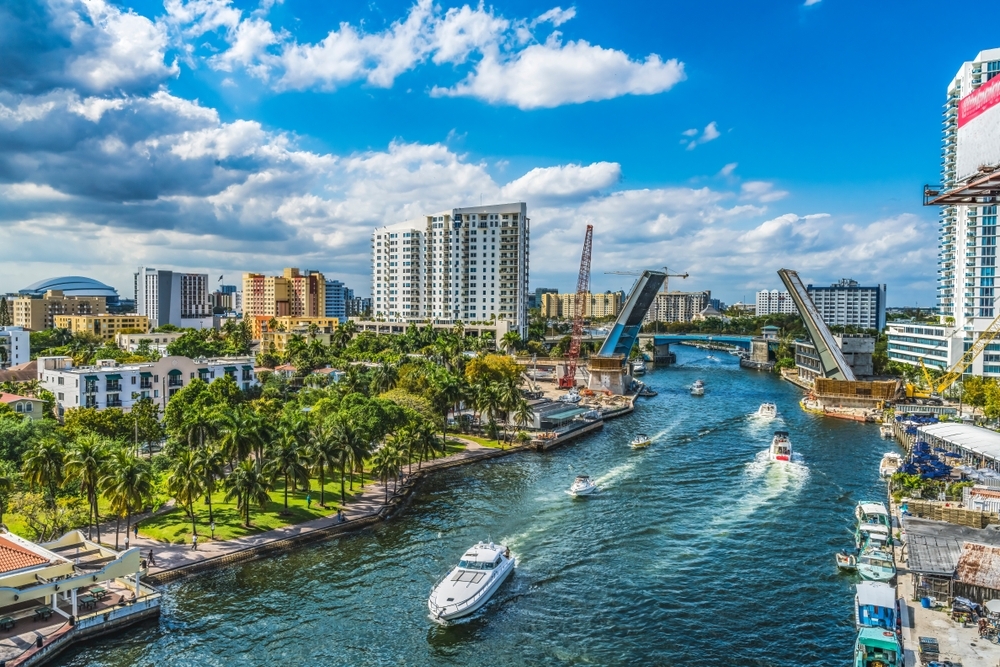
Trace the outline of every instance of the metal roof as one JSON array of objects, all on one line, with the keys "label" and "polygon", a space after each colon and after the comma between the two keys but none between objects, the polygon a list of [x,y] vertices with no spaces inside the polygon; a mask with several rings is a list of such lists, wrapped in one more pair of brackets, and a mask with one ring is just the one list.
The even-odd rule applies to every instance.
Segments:
[{"label": "metal roof", "polygon": [[916,573],[936,576],[951,577],[955,571],[965,542],[974,542],[1000,546],[1000,531],[994,527],[979,529],[938,521],[903,515],[902,519],[908,557],[908,569]]},{"label": "metal roof", "polygon": [[20,294],[35,296],[43,296],[48,290],[60,290],[67,296],[90,296],[118,298],[118,293],[114,288],[93,279],[81,276],[65,276],[45,279],[34,283],[20,290]]},{"label": "metal roof", "polygon": [[875,582],[863,581],[856,585],[858,603],[862,606],[872,606],[895,609],[896,597],[895,587],[882,582]]},{"label": "metal roof", "polygon": [[957,563],[956,580],[969,585],[992,589],[1000,589],[1000,547],[982,544],[966,543],[963,548]]},{"label": "metal roof", "polygon": [[943,422],[935,424],[922,425],[917,427],[918,432],[941,439],[954,447],[962,448],[970,452],[996,460],[1000,460],[1000,434],[991,430],[967,424],[948,422]]},{"label": "metal roof", "polygon": [[546,420],[559,421],[568,420],[578,415],[586,413],[588,410],[580,408],[577,408],[555,413],[545,414],[541,417]]}]

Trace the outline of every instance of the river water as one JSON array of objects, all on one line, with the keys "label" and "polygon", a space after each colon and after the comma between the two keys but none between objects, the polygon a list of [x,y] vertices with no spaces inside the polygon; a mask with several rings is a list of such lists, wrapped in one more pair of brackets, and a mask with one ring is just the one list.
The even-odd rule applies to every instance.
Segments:
[{"label": "river water", "polygon": [[[473,665],[839,665],[850,662],[855,634],[851,621],[852,579],[835,571],[833,552],[851,544],[852,510],[857,499],[883,497],[876,470],[885,445],[874,426],[816,417],[798,408],[800,390],[767,374],[739,369],[735,356],[676,346],[678,365],[645,376],[660,395],[640,400],[634,415],[607,423],[603,431],[549,453],[525,453],[437,474],[424,481],[407,512],[376,529],[302,549],[284,556],[231,567],[166,586],[161,620],[75,648],[59,661],[69,665]],[[517,571],[485,608],[465,621],[442,627],[428,618],[428,592],[473,542],[489,538],[508,545],[518,558]],[[768,465],[762,456],[775,429],[787,428],[802,465]],[[578,472],[594,476],[604,492],[590,499],[574,499],[563,493]],[[778,404],[779,419],[766,424],[749,415],[765,400]],[[637,431],[656,437],[650,449],[634,452],[626,444]],[[708,384],[705,397],[690,397],[687,386],[700,377]]]}]

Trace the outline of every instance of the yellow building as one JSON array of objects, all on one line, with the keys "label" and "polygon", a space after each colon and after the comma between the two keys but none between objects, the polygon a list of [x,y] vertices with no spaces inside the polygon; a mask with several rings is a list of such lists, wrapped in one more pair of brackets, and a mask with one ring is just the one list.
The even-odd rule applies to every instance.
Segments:
[{"label": "yellow building", "polygon": [[[623,303],[624,293],[620,291],[616,292],[609,292],[602,293],[586,293],[583,311],[583,316],[593,318],[616,317],[621,310]],[[576,293],[560,294],[546,293],[541,296],[540,310],[542,317],[570,319],[574,317],[575,313]]]},{"label": "yellow building", "polygon": [[248,273],[243,274],[243,316],[251,318],[258,316],[279,317],[283,316],[320,318],[325,317],[325,292],[326,284],[323,274],[311,271],[303,272],[296,268],[285,268],[282,276],[266,276],[262,274]]},{"label": "yellow building", "polygon": [[73,333],[87,333],[95,336],[103,340],[114,340],[117,334],[123,331],[134,330],[149,332],[149,323],[147,316],[132,315],[115,315],[103,314],[101,315],[59,315],[55,317],[55,328],[69,329]]},{"label": "yellow building", "polygon": [[[279,317],[257,316],[249,320],[251,327],[251,337],[255,340],[264,340],[264,336],[268,333],[298,333],[303,336],[308,333],[311,325],[315,325],[314,334],[332,334],[337,328],[340,322],[338,318],[316,317],[312,318],[283,316]],[[274,327],[271,325],[273,319]]]},{"label": "yellow building", "polygon": [[60,290],[49,290],[41,298],[24,295],[12,300],[13,310],[13,325],[32,331],[39,331],[55,327],[54,318],[59,315],[97,315],[106,313],[106,297],[67,296]]}]

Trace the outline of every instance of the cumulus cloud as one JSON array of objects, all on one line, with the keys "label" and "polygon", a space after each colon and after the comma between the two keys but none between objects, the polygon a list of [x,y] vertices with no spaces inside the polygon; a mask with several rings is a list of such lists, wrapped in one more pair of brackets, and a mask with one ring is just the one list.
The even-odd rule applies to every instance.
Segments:
[{"label": "cumulus cloud", "polygon": [[681,140],[681,144],[687,146],[687,150],[692,150],[701,144],[707,143],[720,137],[721,135],[717,127],[717,123],[713,120],[702,130],[699,137],[699,132],[695,127],[684,131],[682,135],[687,138]]},{"label": "cumulus cloud", "polygon": [[764,181],[747,181],[741,185],[741,197],[744,199],[757,201],[763,203],[767,203],[777,201],[786,197],[789,193],[783,190],[776,190],[773,183]]},{"label": "cumulus cloud", "polygon": [[572,164],[546,168],[534,168],[524,175],[501,188],[500,198],[507,200],[530,201],[536,206],[558,201],[579,201],[590,197],[617,184],[621,178],[621,167],[618,163],[600,162],[587,165]]}]

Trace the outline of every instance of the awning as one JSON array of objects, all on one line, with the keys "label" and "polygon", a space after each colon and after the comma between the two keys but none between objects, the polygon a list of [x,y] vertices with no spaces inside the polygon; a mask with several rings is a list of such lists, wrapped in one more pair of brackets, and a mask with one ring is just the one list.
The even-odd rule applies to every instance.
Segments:
[{"label": "awning", "polygon": [[253,367],[249,365],[246,365],[242,366],[242,369],[246,371],[252,371],[253,369]]},{"label": "awning", "polygon": [[113,381],[121,380],[122,376],[119,374],[109,374],[106,376],[106,380],[111,381],[115,380]]},{"label": "awning", "polygon": [[584,409],[577,408],[569,410],[561,411],[556,413],[544,414],[540,417],[544,420],[555,421],[567,421],[576,416],[583,414],[588,411]]},{"label": "awning", "polygon": [[173,376],[180,375],[184,374],[180,370],[176,369],[173,369],[168,372],[168,375]]},{"label": "awning", "polygon": [[88,376],[84,376],[85,381],[90,382],[95,382],[99,381],[100,377],[92,375],[86,375]]},{"label": "awning", "polygon": [[154,375],[150,372],[140,372],[140,376],[143,378],[150,378]]},{"label": "awning", "polygon": [[226,366],[228,367],[224,367],[224,371],[227,372],[236,372],[238,369],[234,366]]},{"label": "awning", "polygon": [[199,368],[198,371],[199,374],[203,374],[208,375],[210,372],[208,368]]}]

